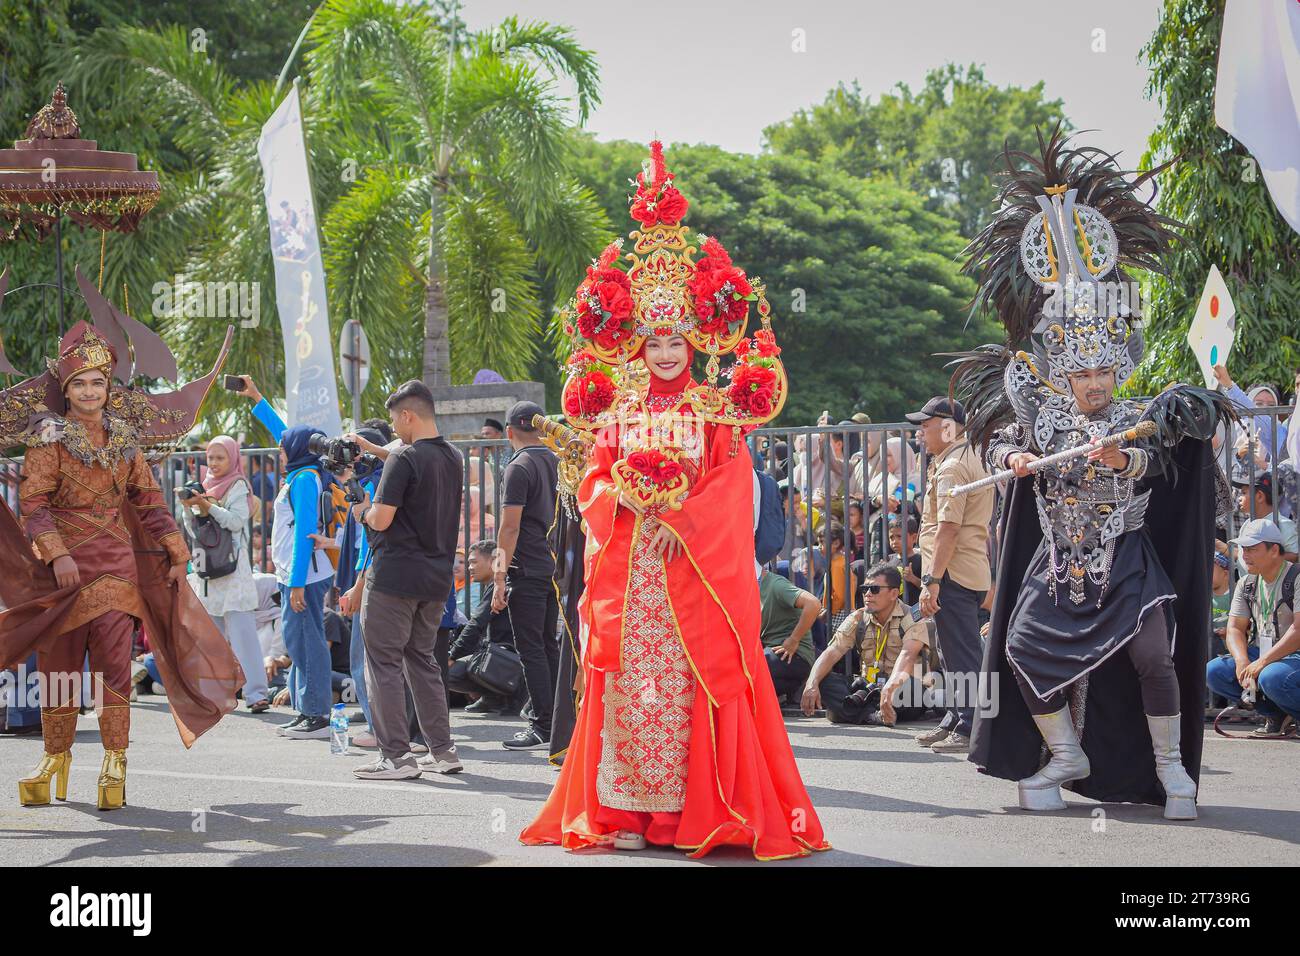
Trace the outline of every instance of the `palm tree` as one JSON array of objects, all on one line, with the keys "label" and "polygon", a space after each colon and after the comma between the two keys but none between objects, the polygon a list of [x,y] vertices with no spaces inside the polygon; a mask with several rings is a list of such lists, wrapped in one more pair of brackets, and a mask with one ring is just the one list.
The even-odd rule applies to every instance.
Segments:
[{"label": "palm tree", "polygon": [[389,142],[390,163],[369,169],[330,211],[323,224],[330,243],[327,263],[335,305],[345,316],[396,322],[419,306],[424,318],[423,379],[432,386],[469,379],[477,367],[492,367],[509,377],[525,377],[539,337],[539,277],[559,286],[572,283],[611,229],[594,196],[568,176],[565,104],[554,92],[557,79],[573,83],[578,122],[584,122],[599,96],[594,57],[560,27],[510,18],[489,32],[454,42],[455,18],[442,22],[432,9],[381,0],[327,0],[315,15],[307,58],[309,78],[352,135]]},{"label": "palm tree", "polygon": [[[562,28],[508,20],[490,35],[467,37],[455,55],[435,11],[390,0],[326,0],[311,24],[301,88],[311,173],[322,230],[334,336],[349,317],[362,320],[376,358],[365,413],[376,413],[395,384],[419,374],[435,385],[468,380],[478,367],[493,367],[508,378],[525,376],[536,349],[541,314],[539,284],[574,285],[588,259],[605,242],[610,224],[593,196],[567,176],[565,103],[553,90],[560,76],[574,81],[577,117],[584,120],[596,97],[595,63]],[[133,314],[142,318],[154,301],[153,288],[181,273],[191,281],[259,283],[260,325],[238,329],[228,370],[254,374],[269,393],[282,378],[280,329],[275,317],[273,266],[255,142],[279,101],[272,83],[236,83],[215,61],[195,54],[183,29],[103,28],[58,58],[75,102],[94,103],[96,115],[131,119],[110,145],[135,150],[160,174],[164,198],[133,235],[108,237],[104,291],[129,287]],[[186,372],[206,367],[224,333],[225,319],[154,313]],[[246,402],[213,390],[208,413],[224,427],[248,422]],[[426,342],[423,359],[411,343],[423,330]]]}]

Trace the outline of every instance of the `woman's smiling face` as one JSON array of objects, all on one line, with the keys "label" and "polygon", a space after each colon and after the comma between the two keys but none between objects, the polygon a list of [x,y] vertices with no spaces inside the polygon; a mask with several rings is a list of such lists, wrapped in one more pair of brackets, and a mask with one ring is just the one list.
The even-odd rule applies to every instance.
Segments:
[{"label": "woman's smiling face", "polygon": [[690,358],[690,350],[686,340],[680,333],[667,336],[652,336],[647,338],[644,349],[645,364],[653,374],[662,379],[670,381],[678,377],[687,368]]}]

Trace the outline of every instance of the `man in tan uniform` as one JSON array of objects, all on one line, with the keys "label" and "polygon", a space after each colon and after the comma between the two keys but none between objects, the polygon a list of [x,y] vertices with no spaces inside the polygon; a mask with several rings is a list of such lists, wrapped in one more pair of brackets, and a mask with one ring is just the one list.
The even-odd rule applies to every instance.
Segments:
[{"label": "man in tan uniform", "polygon": [[941,753],[968,753],[982,652],[978,611],[992,583],[987,546],[995,495],[993,486],[961,496],[949,497],[949,489],[987,476],[980,454],[970,447],[965,435],[965,411],[959,402],[936,396],[918,412],[907,414],[907,419],[917,424],[930,461],[920,531],[923,588],[919,605],[921,612],[935,620],[947,711],[939,727],[916,738],[919,743]]}]

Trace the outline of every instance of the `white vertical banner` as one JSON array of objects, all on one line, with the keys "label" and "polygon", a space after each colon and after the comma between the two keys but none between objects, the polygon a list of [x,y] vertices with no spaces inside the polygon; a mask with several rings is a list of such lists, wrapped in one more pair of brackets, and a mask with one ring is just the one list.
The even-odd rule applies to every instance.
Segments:
[{"label": "white vertical banner", "polygon": [[324,271],[309,175],[298,88],[295,84],[262,129],[258,144],[275,272],[277,309],[281,323],[285,354],[286,424],[318,427],[332,437],[342,431],[332,341],[329,328]]},{"label": "white vertical banner", "polygon": [[1215,116],[1217,125],[1240,141],[1252,153],[1278,211],[1294,230],[1300,233],[1300,0],[1227,0],[1224,14],[1215,90]]}]

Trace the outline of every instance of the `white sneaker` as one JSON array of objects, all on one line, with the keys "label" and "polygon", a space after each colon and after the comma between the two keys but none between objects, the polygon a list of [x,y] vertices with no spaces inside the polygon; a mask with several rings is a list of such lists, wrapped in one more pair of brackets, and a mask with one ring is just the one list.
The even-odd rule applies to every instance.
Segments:
[{"label": "white sneaker", "polygon": [[631,831],[620,830],[615,833],[612,843],[615,849],[636,851],[645,849],[647,843],[644,835]]},{"label": "white sneaker", "polygon": [[373,732],[368,731],[352,736],[351,741],[352,745],[364,749],[374,749],[378,747],[378,742]]},{"label": "white sneaker", "polygon": [[436,754],[430,754],[420,757],[416,762],[421,772],[444,774],[452,774],[461,772],[464,768],[454,750]]},{"label": "white sneaker", "polygon": [[410,779],[419,777],[422,771],[415,761],[407,755],[395,761],[386,757],[381,757],[372,763],[354,768],[353,772],[355,776],[361,779],[383,780]]}]

